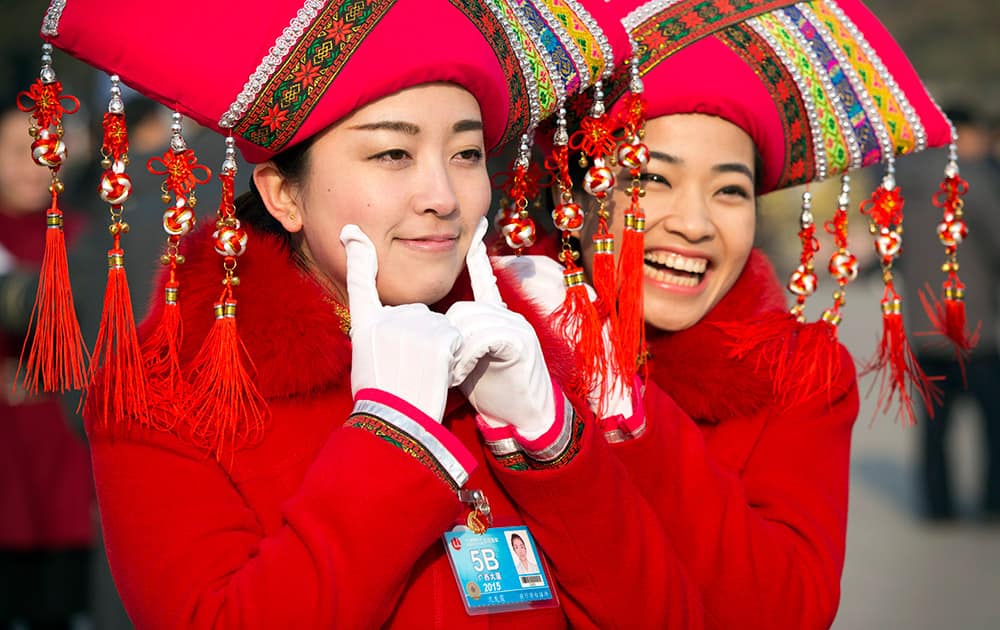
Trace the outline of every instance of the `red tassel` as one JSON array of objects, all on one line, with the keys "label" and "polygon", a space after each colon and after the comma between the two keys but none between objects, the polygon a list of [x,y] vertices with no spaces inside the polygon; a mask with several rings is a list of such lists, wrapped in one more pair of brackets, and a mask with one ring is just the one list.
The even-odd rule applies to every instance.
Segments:
[{"label": "red tassel", "polygon": [[644,301],[643,288],[644,246],[643,227],[634,225],[638,222],[644,223],[644,217],[627,214],[618,266],[620,281],[620,289],[618,295],[618,310],[619,332],[621,339],[623,369],[633,372],[638,369],[645,346],[645,326],[643,302]]},{"label": "red tassel", "polygon": [[804,396],[809,392],[831,390],[831,386],[839,377],[841,369],[840,350],[836,340],[836,326],[823,320],[802,325],[792,314],[780,314],[766,317],[753,321],[751,326],[744,322],[734,324],[716,324],[730,339],[728,357],[741,362],[747,356],[757,358],[755,369],[766,367],[779,403],[786,404]]},{"label": "red tassel", "polygon": [[225,288],[220,301],[215,304],[215,322],[192,365],[191,383],[187,398],[187,410],[192,420],[191,431],[193,440],[211,452],[219,462],[226,452],[232,457],[235,451],[256,444],[262,438],[269,413],[268,405],[255,385],[252,361],[239,336],[235,317],[237,302],[233,296],[233,288],[239,285],[239,279],[235,274],[238,257],[245,253],[248,236],[235,216],[234,197],[234,179],[237,170],[233,137],[226,138],[226,155],[220,175],[222,193],[213,240],[216,252],[223,256],[224,284]]},{"label": "red tassel", "polygon": [[87,353],[76,314],[69,277],[62,211],[57,206],[57,181],[52,186],[52,204],[47,213],[47,227],[44,253],[38,287],[29,325],[29,333],[25,338],[15,379],[19,380],[22,366],[24,371],[23,387],[30,393],[76,390],[85,387]]},{"label": "red tassel", "polygon": [[978,344],[981,322],[972,333],[968,332],[964,302],[965,286],[958,276],[959,265],[957,258],[958,247],[968,234],[968,228],[964,218],[964,196],[968,190],[968,183],[959,176],[957,164],[952,160],[946,170],[946,175],[933,199],[934,205],[943,209],[942,221],[938,225],[937,230],[940,241],[945,248],[946,260],[941,269],[949,275],[943,284],[943,305],[931,295],[932,306],[921,292],[921,300],[936,331],[952,344],[957,360],[960,364],[964,382],[966,382],[965,364],[971,350]]},{"label": "red tassel", "polygon": [[898,400],[905,420],[911,425],[917,422],[910,388],[915,389],[925,405],[929,417],[933,417],[933,404],[940,401],[940,390],[933,382],[937,377],[929,378],[920,367],[913,354],[905,333],[900,299],[893,286],[892,263],[901,251],[904,199],[894,180],[891,163],[881,185],[861,205],[861,213],[870,217],[872,233],[876,235],[875,248],[881,262],[885,287],[881,304],[882,308],[883,332],[878,353],[862,371],[862,375],[872,372],[880,373],[879,409],[886,413],[891,407],[894,400]]},{"label": "red tassel", "polygon": [[883,318],[883,332],[878,353],[874,359],[862,370],[862,375],[874,372],[880,373],[879,409],[886,413],[893,405],[893,400],[898,400],[904,418],[909,425],[914,425],[916,420],[911,389],[916,391],[923,403],[930,418],[934,416],[934,405],[941,402],[941,392],[935,383],[941,377],[928,377],[916,361],[906,337],[901,309],[901,301],[890,283],[886,288],[882,302]]},{"label": "red tassel", "polygon": [[[918,292],[925,311],[934,329],[932,332],[918,333],[918,335],[943,335],[951,344],[954,350],[955,358],[960,367],[964,388],[968,385],[966,366],[971,352],[979,342],[981,332],[982,322],[978,322],[972,334],[968,332],[964,300],[950,298],[950,287],[946,287],[946,298],[942,301],[936,298],[929,284],[924,289]],[[964,290],[964,285],[960,285],[959,291]]]},{"label": "red tassel", "polygon": [[255,371],[249,356],[238,334],[236,322],[236,299],[227,298],[215,304],[216,321],[192,365],[191,385],[187,402],[188,415],[193,419],[191,433],[196,443],[212,453],[220,462],[223,455],[256,444],[263,436],[269,414],[267,404],[254,383]]},{"label": "red tassel", "polygon": [[564,271],[564,281],[567,287],[564,302],[552,315],[553,326],[563,333],[573,349],[576,360],[576,369],[570,384],[571,392],[584,399],[590,396],[594,388],[603,378],[607,367],[602,334],[602,321],[587,292],[583,270],[569,258]]},{"label": "red tassel", "polygon": [[109,111],[104,114],[102,151],[105,170],[97,190],[101,199],[110,204],[112,247],[108,252],[109,270],[99,331],[90,369],[91,388],[84,398],[88,417],[96,419],[103,427],[127,430],[134,423],[148,425],[147,389],[124,262],[121,236],[129,231],[129,225],[122,220],[123,205],[130,195],[132,184],[126,172],[128,141],[124,112],[117,76],[113,76]]},{"label": "red tassel", "polygon": [[[584,400],[591,398],[599,383],[604,382],[607,362],[602,333],[602,319],[591,299],[585,283],[584,271],[575,263],[578,256],[570,242],[572,232],[580,229],[583,224],[583,212],[580,206],[573,201],[571,180],[568,168],[568,138],[566,132],[565,112],[560,109],[553,148],[545,163],[561,201],[552,211],[553,224],[562,234],[562,247],[558,257],[564,266],[563,274],[566,291],[563,302],[552,314],[554,327],[561,332],[573,350],[575,358],[575,367],[569,386],[572,393]],[[598,394],[597,407],[599,414],[606,404],[603,392]]]},{"label": "red tassel", "polygon": [[185,382],[181,373],[179,358],[179,351],[183,338],[183,324],[177,299],[178,284],[173,277],[175,271],[171,268],[171,277],[165,288],[165,305],[160,319],[152,333],[143,343],[141,349],[143,364],[149,384],[150,420],[153,427],[162,430],[172,430],[180,416],[178,412],[186,392]]},{"label": "red tassel", "polygon": [[146,426],[149,419],[146,395],[146,385],[135,325],[131,299],[124,266],[124,253],[120,247],[120,233],[115,233],[114,246],[108,253],[109,270],[101,323],[90,367],[91,389],[84,398],[88,417],[98,419],[104,427],[128,429],[134,421]]},{"label": "red tassel", "polygon": [[618,332],[618,326],[616,309],[617,299],[616,295],[617,285],[613,235],[609,231],[605,218],[603,216],[599,218],[599,226],[592,238],[594,245],[593,270],[593,282],[600,304],[597,308],[608,310],[613,324],[613,329]]},{"label": "red tassel", "polygon": [[[630,206],[624,217],[624,228],[617,272],[620,285],[617,301],[622,366],[626,373],[635,373],[645,353],[644,293],[644,243],[645,217],[639,202],[643,193],[640,179],[641,169],[648,161],[648,149],[636,134],[631,140],[620,147],[618,154],[619,163],[630,169],[632,180],[630,187]],[[634,101],[639,95],[633,95]]]},{"label": "red tassel", "polygon": [[62,116],[78,111],[79,103],[75,97],[62,94],[62,86],[51,67],[51,45],[45,44],[43,48],[43,66],[39,77],[29,89],[18,94],[17,105],[20,110],[31,114],[32,158],[38,165],[48,168],[52,174],[51,204],[46,216],[47,227],[44,252],[37,292],[15,378],[19,381],[22,367],[24,371],[23,387],[31,394],[79,389],[85,387],[87,353],[77,318],[69,278],[62,211],[58,208],[58,196],[64,187],[57,174],[66,157],[66,147],[62,139]]}]

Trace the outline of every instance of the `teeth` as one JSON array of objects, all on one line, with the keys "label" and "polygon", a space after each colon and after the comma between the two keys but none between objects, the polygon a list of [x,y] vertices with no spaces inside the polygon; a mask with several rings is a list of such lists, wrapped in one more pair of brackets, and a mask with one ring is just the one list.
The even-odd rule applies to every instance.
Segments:
[{"label": "teeth", "polygon": [[696,276],[681,276],[663,271],[664,270],[655,269],[648,266],[644,266],[644,275],[660,283],[667,284],[671,284],[683,287],[694,287],[698,285],[701,279]]},{"label": "teeth", "polygon": [[677,270],[691,273],[700,274],[704,273],[707,267],[708,260],[703,258],[690,258],[672,252],[654,251],[645,254],[645,260],[656,264]]}]

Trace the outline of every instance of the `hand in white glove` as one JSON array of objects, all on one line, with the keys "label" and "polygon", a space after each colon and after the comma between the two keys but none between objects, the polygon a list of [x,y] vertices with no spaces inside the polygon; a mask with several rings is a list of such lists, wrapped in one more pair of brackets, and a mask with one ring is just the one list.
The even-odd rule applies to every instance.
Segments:
[{"label": "hand in white glove", "polygon": [[483,239],[488,224],[484,217],[478,227],[466,258],[475,302],[456,302],[446,313],[448,320],[462,333],[462,349],[453,374],[455,380],[485,422],[494,427],[510,425],[525,439],[534,440],[544,434],[555,422],[555,406],[553,386],[536,333],[524,317],[507,309],[500,295]]},{"label": "hand in white glove", "polygon": [[[550,317],[564,302],[566,290],[562,265],[550,258],[543,256],[506,256],[495,259],[497,266],[512,271],[517,278],[522,292],[538,306],[546,317]],[[602,329],[603,347],[607,355],[605,363],[608,367],[605,376],[598,381],[587,397],[591,410],[600,417],[611,417],[619,415],[626,419],[630,418],[633,412],[631,387],[625,387],[618,375],[613,370],[610,322],[605,321]],[[598,298],[591,285],[584,285],[591,302]],[[576,339],[574,330],[566,331],[567,341],[572,344]],[[605,409],[599,411],[598,406],[601,400],[602,389]]]},{"label": "hand in white glove", "polygon": [[382,306],[376,287],[376,279],[378,268],[377,254],[373,244],[357,225],[346,225],[341,232],[340,239],[347,252],[347,288],[351,321],[352,359],[351,381],[352,395],[365,388],[373,388],[393,394],[414,406],[438,422],[442,420],[452,372],[461,344],[461,335],[442,314],[431,312],[425,304],[409,304],[397,306]]}]

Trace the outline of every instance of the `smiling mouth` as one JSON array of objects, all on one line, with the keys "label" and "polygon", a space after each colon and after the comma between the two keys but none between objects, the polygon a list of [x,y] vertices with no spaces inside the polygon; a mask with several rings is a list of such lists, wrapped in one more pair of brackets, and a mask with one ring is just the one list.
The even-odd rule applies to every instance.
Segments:
[{"label": "smiling mouth", "polygon": [[459,237],[449,236],[422,236],[424,237],[403,238],[397,239],[402,243],[411,248],[419,251],[434,252],[449,251],[456,246]]},{"label": "smiling mouth", "polygon": [[644,274],[656,282],[684,287],[695,287],[702,281],[709,264],[708,259],[687,257],[673,252],[652,251],[646,253],[644,257]]}]

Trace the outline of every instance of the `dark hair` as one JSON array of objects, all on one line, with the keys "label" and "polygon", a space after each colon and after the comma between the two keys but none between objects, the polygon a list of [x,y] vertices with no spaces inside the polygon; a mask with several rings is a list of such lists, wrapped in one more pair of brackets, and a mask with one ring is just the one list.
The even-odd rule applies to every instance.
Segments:
[{"label": "dark hair", "polygon": [[[237,218],[258,231],[278,236],[291,251],[297,251],[297,236],[288,232],[269,212],[251,176],[248,191],[240,195],[234,202]],[[270,161],[287,180],[297,183],[301,181],[309,164],[309,151],[318,136],[314,136],[272,157]]]},{"label": "dark hair", "polygon": [[522,537],[515,533],[511,535],[511,545],[513,545],[514,538],[515,539],[520,540],[524,546],[524,541]]}]

